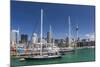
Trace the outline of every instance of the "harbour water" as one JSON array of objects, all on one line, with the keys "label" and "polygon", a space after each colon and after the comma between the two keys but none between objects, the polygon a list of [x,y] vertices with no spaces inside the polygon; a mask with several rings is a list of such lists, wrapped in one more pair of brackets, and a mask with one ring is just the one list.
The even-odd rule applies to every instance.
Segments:
[{"label": "harbour water", "polygon": [[68,63],[80,62],[84,62],[95,61],[95,48],[85,48],[81,49],[76,49],[76,51],[74,52],[69,52],[62,56],[62,58],[51,59],[39,60],[28,60],[20,61],[19,58],[11,57],[11,67],[21,66],[25,66],[38,65],[51,64],[55,64]]}]

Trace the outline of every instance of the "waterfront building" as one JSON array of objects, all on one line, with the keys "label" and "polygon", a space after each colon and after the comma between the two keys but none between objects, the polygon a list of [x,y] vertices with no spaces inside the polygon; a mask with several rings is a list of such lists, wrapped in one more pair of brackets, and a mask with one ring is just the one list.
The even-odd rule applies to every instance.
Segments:
[{"label": "waterfront building", "polygon": [[11,38],[11,43],[14,44],[19,43],[19,30],[11,30],[10,36]]},{"label": "waterfront building", "polygon": [[11,30],[10,35],[10,43],[11,51],[11,55],[17,55],[16,48],[17,44],[19,44],[19,30]]},{"label": "waterfront building", "polygon": [[27,43],[28,41],[28,35],[26,34],[21,34],[21,43]]},{"label": "waterfront building", "polygon": [[47,32],[47,43],[51,43],[52,38],[51,37],[51,33],[49,32]]},{"label": "waterfront building", "polygon": [[69,38],[67,37],[65,38],[66,46],[67,48],[69,46],[68,41],[69,43]]},{"label": "waterfront building", "polygon": [[36,33],[33,33],[32,38],[32,43],[38,43],[38,38]]},{"label": "waterfront building", "polygon": [[43,43],[47,43],[46,39],[44,37],[42,40]]}]

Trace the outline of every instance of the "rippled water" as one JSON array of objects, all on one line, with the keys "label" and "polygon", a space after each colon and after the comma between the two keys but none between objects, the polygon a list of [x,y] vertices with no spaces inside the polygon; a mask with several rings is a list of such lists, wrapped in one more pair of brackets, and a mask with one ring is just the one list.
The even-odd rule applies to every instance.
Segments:
[{"label": "rippled water", "polygon": [[11,65],[12,67],[19,66],[23,66],[34,65],[38,65],[51,64],[65,63],[71,63],[78,62],[82,62],[95,61],[95,49],[93,48],[85,48],[83,49],[78,49],[74,52],[66,53],[66,55],[63,55],[62,58],[53,59],[43,60],[29,60],[25,61],[27,60],[23,61],[19,61],[19,59],[17,58],[13,58],[15,57],[11,58]]}]

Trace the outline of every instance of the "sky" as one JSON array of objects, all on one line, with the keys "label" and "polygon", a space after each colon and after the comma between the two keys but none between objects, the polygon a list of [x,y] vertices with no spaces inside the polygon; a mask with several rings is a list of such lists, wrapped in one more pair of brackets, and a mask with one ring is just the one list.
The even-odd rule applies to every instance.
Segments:
[{"label": "sky", "polygon": [[95,32],[95,8],[94,6],[84,5],[80,5],[64,4],[56,4],[52,3],[54,4],[47,3],[31,2],[14,1],[11,1],[11,29],[18,29],[19,27],[20,33],[21,34],[27,34],[29,36],[29,40],[32,35],[32,33],[38,33],[36,34],[40,35],[40,22],[41,14],[41,10],[42,8],[44,13],[43,16],[43,36],[46,37],[47,33],[49,30],[50,24],[52,28],[52,36],[55,38],[66,38],[64,37],[68,36],[68,16],[70,16],[71,24],[71,33],[72,37],[75,37],[76,35],[76,26],[78,23],[79,27],[79,37],[81,38],[85,38],[87,37],[87,33],[91,38]]}]

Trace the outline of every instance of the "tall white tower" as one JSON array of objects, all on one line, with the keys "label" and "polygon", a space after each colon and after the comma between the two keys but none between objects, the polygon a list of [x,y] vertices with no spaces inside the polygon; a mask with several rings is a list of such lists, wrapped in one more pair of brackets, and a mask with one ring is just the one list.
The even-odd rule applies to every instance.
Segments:
[{"label": "tall white tower", "polygon": [[33,33],[32,38],[32,43],[38,43],[38,38],[36,33]]}]

